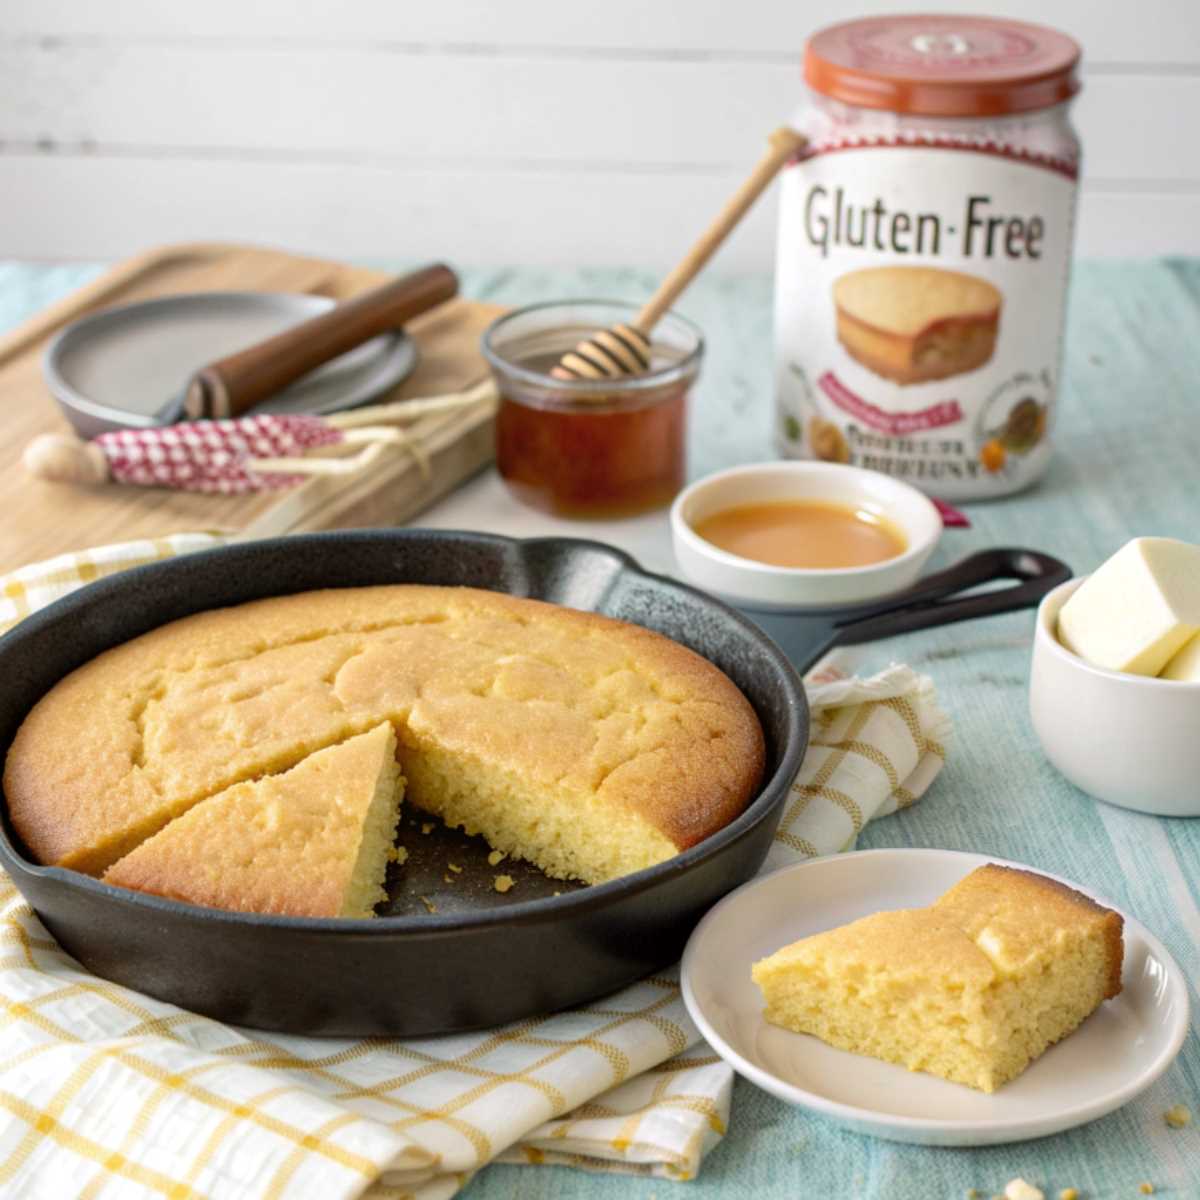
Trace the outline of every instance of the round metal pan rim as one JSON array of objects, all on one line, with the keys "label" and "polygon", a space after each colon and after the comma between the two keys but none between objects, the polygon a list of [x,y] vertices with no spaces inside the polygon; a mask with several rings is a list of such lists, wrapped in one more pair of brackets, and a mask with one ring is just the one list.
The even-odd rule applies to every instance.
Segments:
[{"label": "round metal pan rim", "polygon": [[[222,289],[216,291],[173,294],[106,307],[76,319],[57,332],[47,344],[42,355],[43,378],[54,397],[70,418],[71,411],[123,428],[148,429],[163,427],[159,416],[121,408],[91,398],[78,390],[63,373],[60,364],[64,351],[81,336],[80,329],[86,334],[127,320],[141,310],[153,310],[194,301],[199,296],[205,304],[264,302],[312,304],[313,311],[301,320],[320,315],[336,306],[337,300],[319,293],[293,293],[287,292]],[[395,347],[406,346],[412,361],[397,373],[391,385],[400,382],[410,374],[418,359],[415,344],[405,330],[394,330],[381,335]],[[350,404],[336,407],[359,407],[371,398],[366,395]],[[182,373],[178,386],[181,391],[187,381]],[[165,409],[172,397],[164,394],[162,402]],[[322,406],[321,413],[335,410]]]},{"label": "round metal pan rim", "polygon": [[[74,870],[33,863],[17,850],[9,834],[9,819],[6,804],[0,818],[0,863],[9,871],[58,881],[66,886],[140,908],[240,927],[272,928],[364,934],[405,934],[413,937],[542,920],[549,911],[576,913],[601,905],[615,895],[633,895],[718,853],[722,848],[773,815],[778,805],[781,780],[785,791],[797,773],[806,747],[806,710],[789,703],[786,741],[777,747],[778,765],[769,778],[763,780],[747,808],[733,821],[698,844],[655,866],[560,896],[518,902],[496,909],[443,915],[348,918],[299,917],[246,913],[210,908],[120,888]],[[323,542],[343,544],[349,540],[402,544],[407,540],[490,543],[498,547],[530,547],[541,544],[588,549],[609,555],[627,572],[691,595],[718,608],[748,630],[785,675],[791,676],[803,704],[803,683],[784,654],[751,620],[700,590],[667,576],[646,571],[628,553],[593,539],[555,537],[519,539],[470,531],[403,529],[377,529],[304,534],[222,546],[140,566],[96,581],[28,616],[15,629],[0,637],[0,648],[17,631],[36,634],[39,627],[125,590],[132,575],[168,574],[184,563],[194,565],[285,547],[318,546]]]}]

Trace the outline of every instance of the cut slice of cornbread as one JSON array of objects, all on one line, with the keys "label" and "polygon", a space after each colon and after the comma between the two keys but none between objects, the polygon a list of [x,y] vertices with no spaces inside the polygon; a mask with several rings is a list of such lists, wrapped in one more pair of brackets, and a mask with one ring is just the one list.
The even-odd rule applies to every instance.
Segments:
[{"label": "cut slice of cornbread", "polygon": [[238,784],[198,804],[109,868],[103,877],[106,882],[206,906],[240,911],[323,917],[368,917],[386,896],[382,884],[395,834],[403,782],[396,759],[396,737],[386,722],[368,732],[314,754],[284,774]]},{"label": "cut slice of cornbread", "polygon": [[839,1048],[872,1056],[991,1092],[1018,1074],[1045,1049],[1074,1030],[1105,999],[1119,994],[1123,949],[1121,916],[1062,884],[1030,872],[990,864],[971,873],[928,908],[879,913],[794,943],[755,964],[751,975],[766,999],[766,1019],[796,1032],[810,1033]]}]

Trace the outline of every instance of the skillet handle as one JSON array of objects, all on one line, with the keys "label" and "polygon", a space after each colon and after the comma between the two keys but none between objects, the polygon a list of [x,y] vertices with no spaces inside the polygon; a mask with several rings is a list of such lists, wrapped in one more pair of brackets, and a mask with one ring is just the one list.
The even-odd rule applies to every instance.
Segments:
[{"label": "skillet handle", "polygon": [[[942,571],[929,576],[861,616],[850,615],[835,624],[831,645],[857,644],[960,621],[1035,607],[1046,594],[1071,577],[1071,569],[1059,560],[1040,552],[1018,548],[998,548],[977,553]],[[988,582],[1005,579],[1017,580],[1016,585],[963,596],[963,592]]]}]

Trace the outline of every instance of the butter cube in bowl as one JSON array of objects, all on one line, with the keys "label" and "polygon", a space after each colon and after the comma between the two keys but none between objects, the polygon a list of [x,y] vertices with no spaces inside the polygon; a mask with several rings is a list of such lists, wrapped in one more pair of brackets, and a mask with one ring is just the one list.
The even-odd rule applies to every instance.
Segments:
[{"label": "butter cube in bowl", "polygon": [[1093,797],[1124,807],[1167,816],[1200,816],[1200,547],[1171,538],[1144,537],[1130,541],[1088,577],[1069,581],[1047,595],[1038,609],[1029,692],[1032,723],[1047,757],[1066,778]]}]

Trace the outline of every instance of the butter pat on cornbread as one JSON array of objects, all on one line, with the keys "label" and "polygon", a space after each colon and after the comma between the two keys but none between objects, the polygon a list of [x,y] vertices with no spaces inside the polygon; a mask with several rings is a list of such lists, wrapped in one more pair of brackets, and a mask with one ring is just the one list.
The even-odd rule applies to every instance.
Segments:
[{"label": "butter pat on cornbread", "polygon": [[1200,630],[1200,547],[1171,538],[1147,537],[1131,540],[1087,578],[1066,601],[1058,616],[1057,633],[1063,645],[1094,666],[1137,675],[1157,676]]},{"label": "butter pat on cornbread", "polygon": [[1121,916],[1064,885],[1034,873],[989,864],[972,872],[927,908],[878,913],[792,944],[755,964],[751,975],[766,999],[766,1020],[796,1032],[813,1034],[833,1046],[871,1056],[991,1092],[1020,1073],[1049,1046],[1071,1032],[1106,999],[1119,994],[1123,949]]}]

